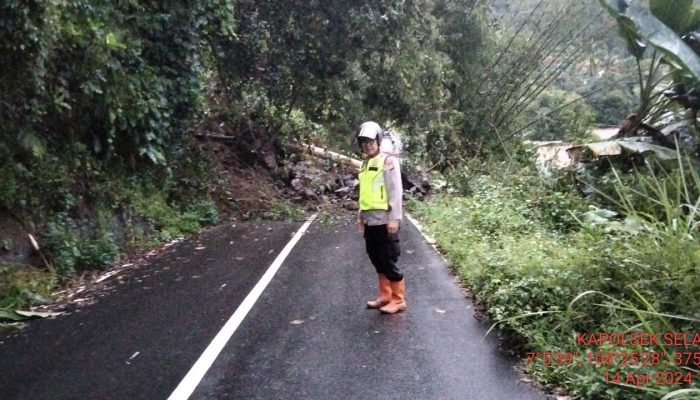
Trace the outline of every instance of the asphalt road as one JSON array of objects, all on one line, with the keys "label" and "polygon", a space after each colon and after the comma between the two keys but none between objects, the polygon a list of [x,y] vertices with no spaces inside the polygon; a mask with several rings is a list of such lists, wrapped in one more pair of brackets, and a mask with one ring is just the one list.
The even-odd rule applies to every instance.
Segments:
[{"label": "asphalt road", "polygon": [[[465,299],[444,262],[407,220],[400,233],[403,253],[399,262],[406,275],[408,311],[388,316],[364,307],[365,301],[376,295],[376,276],[364,252],[362,237],[354,231],[350,214],[335,218],[313,221],[194,389],[189,399],[540,399],[545,397],[521,381],[512,361],[499,352],[492,336],[482,339],[487,327],[476,320],[469,301]],[[94,304],[76,308],[68,315],[33,322],[18,335],[0,339],[0,399],[167,399],[302,224],[273,222],[226,223],[171,248],[149,264],[111,277]]]}]

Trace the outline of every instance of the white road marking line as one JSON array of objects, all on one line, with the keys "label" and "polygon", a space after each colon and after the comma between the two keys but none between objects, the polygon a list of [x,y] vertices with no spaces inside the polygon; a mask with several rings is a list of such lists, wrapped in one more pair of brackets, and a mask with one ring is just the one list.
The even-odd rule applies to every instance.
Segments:
[{"label": "white road marking line", "polygon": [[422,224],[409,214],[406,211],[404,214],[409,221],[413,224],[426,241],[436,252],[447,265],[451,265],[450,264],[447,259],[441,252],[438,247],[436,243],[431,243],[431,238],[423,231]]},{"label": "white road marking line", "polygon": [[169,397],[168,400],[184,400],[188,399],[229,340],[281,266],[284,261],[293,248],[317,216],[316,212],[306,221],[273,262],[258,282],[208,346],[194,365]]}]

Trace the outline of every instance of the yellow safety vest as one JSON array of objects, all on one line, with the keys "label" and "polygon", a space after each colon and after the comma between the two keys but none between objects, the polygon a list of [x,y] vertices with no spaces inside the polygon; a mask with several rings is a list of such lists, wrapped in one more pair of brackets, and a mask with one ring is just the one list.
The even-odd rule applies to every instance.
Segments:
[{"label": "yellow safety vest", "polygon": [[379,154],[371,159],[365,160],[362,164],[359,175],[360,190],[359,205],[361,211],[372,210],[388,210],[389,206],[384,177],[384,168],[385,156]]}]

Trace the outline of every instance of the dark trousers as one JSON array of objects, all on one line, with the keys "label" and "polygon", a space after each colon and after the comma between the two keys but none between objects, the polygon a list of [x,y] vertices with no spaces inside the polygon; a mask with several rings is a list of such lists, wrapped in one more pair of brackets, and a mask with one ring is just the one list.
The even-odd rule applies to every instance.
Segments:
[{"label": "dark trousers", "polygon": [[400,281],[404,278],[396,264],[400,255],[399,238],[398,233],[394,235],[389,235],[387,229],[387,225],[382,225],[372,226],[364,225],[364,235],[367,253],[378,274],[383,274],[391,281]]}]

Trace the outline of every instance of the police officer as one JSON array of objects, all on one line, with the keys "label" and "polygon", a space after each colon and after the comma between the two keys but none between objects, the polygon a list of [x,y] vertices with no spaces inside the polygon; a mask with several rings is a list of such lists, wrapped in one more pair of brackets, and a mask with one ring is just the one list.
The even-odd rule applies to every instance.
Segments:
[{"label": "police officer", "polygon": [[382,129],[377,123],[369,121],[361,124],[357,138],[361,151],[367,156],[362,164],[359,175],[360,188],[359,207],[356,223],[358,230],[364,234],[367,253],[378,275],[379,291],[377,298],[367,302],[367,308],[378,309],[383,313],[391,314],[406,310],[405,293],[405,279],[396,264],[400,253],[398,232],[402,215],[402,186],[399,161],[395,156],[382,153],[379,148],[382,141]]}]

